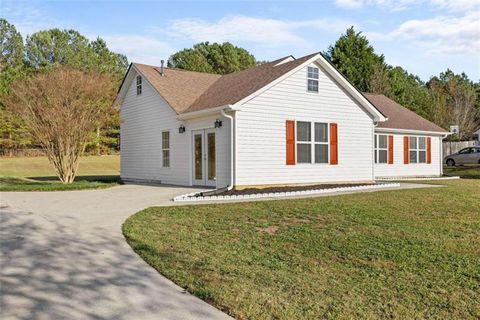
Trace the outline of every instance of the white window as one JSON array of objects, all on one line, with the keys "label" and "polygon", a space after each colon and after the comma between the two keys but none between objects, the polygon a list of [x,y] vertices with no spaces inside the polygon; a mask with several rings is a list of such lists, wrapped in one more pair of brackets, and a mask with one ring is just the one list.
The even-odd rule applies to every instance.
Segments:
[{"label": "white window", "polygon": [[323,123],[297,121],[296,125],[297,127],[297,139],[296,137],[297,145],[297,163],[329,163],[329,140],[328,123]]},{"label": "white window", "polygon": [[319,73],[319,69],[314,67],[308,67],[307,76],[307,90],[310,92],[318,92],[318,85]]},{"label": "white window", "polygon": [[426,163],[426,152],[427,154],[426,145],[426,138],[424,137],[418,137],[410,136],[409,139],[409,162],[412,163]]},{"label": "white window", "polygon": [[136,78],[136,91],[137,95],[140,95],[142,92],[142,78],[139,74]]},{"label": "white window", "polygon": [[375,135],[375,139],[374,143],[375,147],[375,163],[387,163],[388,161],[388,136],[386,135]]},{"label": "white window", "polygon": [[169,131],[163,131],[162,134],[162,163],[163,167],[170,167],[170,139]]}]

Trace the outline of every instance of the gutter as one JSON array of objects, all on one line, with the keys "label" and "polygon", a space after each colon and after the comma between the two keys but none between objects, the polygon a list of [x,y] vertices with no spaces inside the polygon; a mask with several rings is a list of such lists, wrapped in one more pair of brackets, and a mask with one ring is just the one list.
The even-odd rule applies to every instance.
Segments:
[{"label": "gutter", "polygon": [[377,127],[375,128],[376,132],[385,132],[396,133],[417,134],[423,134],[441,136],[445,137],[451,134],[451,133],[446,132],[430,131],[417,130],[409,129],[401,129],[391,128]]},{"label": "gutter", "polygon": [[230,185],[226,187],[228,191],[232,190],[234,186],[234,148],[236,147],[234,143],[234,128],[235,122],[234,117],[225,113],[225,109],[228,109],[226,108],[220,110],[221,115],[226,118],[230,119],[230,147]]},{"label": "gutter", "polygon": [[241,110],[237,107],[235,107],[231,105],[224,105],[217,107],[211,108],[185,113],[178,114],[177,117],[178,120],[186,120],[195,118],[199,117],[212,115],[225,110],[230,111],[236,111]]}]

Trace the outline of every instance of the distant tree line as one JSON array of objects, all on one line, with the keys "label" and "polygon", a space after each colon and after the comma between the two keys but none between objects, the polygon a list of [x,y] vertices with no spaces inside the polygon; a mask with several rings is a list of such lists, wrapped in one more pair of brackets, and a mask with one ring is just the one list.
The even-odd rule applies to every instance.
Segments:
[{"label": "distant tree line", "polygon": [[[457,74],[448,69],[424,83],[418,76],[408,72],[401,67],[388,65],[385,61],[385,57],[381,54],[377,54],[367,39],[361,32],[356,32],[352,26],[323,54],[343,75],[361,91],[382,94],[431,121],[448,130],[450,125],[456,124],[460,126],[461,134],[449,139],[469,139],[473,131],[480,126],[480,82],[474,83],[465,73]],[[223,44],[204,42],[178,52],[171,56],[168,62],[169,66],[193,71],[225,74],[246,69],[262,63],[246,50],[235,46],[227,42]]]},{"label": "distant tree line", "polygon": [[[426,82],[401,67],[387,65],[384,55],[376,53],[366,37],[352,27],[347,30],[324,54],[338,70],[361,91],[382,94],[446,129],[453,124],[460,125],[461,135],[453,139],[468,139],[473,130],[480,125],[480,81],[475,83],[465,74],[456,74],[448,69]],[[75,30],[50,29],[33,33],[24,39],[14,26],[4,19],[0,20],[0,148],[5,149],[26,148],[35,147],[39,143],[23,118],[7,109],[4,103],[5,99],[10,93],[12,85],[16,80],[28,78],[40,73],[47,73],[60,65],[83,71],[95,71],[109,76],[114,86],[118,88],[128,66],[127,57],[109,50],[104,40],[100,38],[91,41]],[[224,74],[243,70],[262,63],[246,50],[227,42],[221,44],[215,43],[203,42],[177,52],[168,59],[168,66],[194,71]],[[96,152],[107,152],[118,147],[119,127],[120,120],[117,109],[105,108],[107,114],[102,123],[89,133],[87,149]]]},{"label": "distant tree line", "polygon": [[[108,87],[114,88],[118,87],[124,75],[128,65],[127,58],[123,55],[115,53],[109,50],[105,41],[101,38],[91,41],[75,30],[67,30],[53,29],[36,32],[26,37],[25,41],[14,25],[2,18],[0,22],[0,149],[11,149],[30,148],[39,146],[39,137],[32,134],[32,130],[24,116],[7,108],[5,102],[11,93],[13,84],[22,80],[26,80],[40,74],[46,74],[58,67],[62,66],[81,71],[91,71],[106,75],[111,82],[111,86],[102,83],[103,88]],[[105,153],[110,150],[118,148],[119,124],[118,112],[112,108],[102,108],[103,112],[108,113],[106,117],[102,117],[103,121],[93,130],[89,133],[87,148],[94,152]],[[69,74],[74,74],[66,70],[62,72]]]},{"label": "distant tree line", "polygon": [[450,139],[470,139],[472,132],[480,126],[480,81],[474,83],[465,73],[457,74],[448,69],[437,76],[432,77],[429,81],[424,82],[417,76],[398,66],[391,66],[386,63],[383,55],[376,54],[366,37],[351,27],[324,53],[336,68],[343,74],[361,91],[382,94],[442,127],[448,130],[450,125],[459,125],[461,134]]}]

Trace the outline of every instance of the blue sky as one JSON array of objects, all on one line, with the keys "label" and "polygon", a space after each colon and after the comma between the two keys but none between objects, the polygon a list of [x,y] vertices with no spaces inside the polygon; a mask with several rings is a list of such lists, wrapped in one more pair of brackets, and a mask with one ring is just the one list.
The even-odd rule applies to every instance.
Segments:
[{"label": "blue sky", "polygon": [[97,1],[18,1],[0,0],[0,15],[15,25],[24,37],[36,31],[55,27],[76,29],[89,38],[93,39],[99,36],[106,40],[112,50],[126,54],[130,61],[157,64],[176,51],[202,41],[229,41],[247,49],[261,60],[270,60],[290,54],[300,56],[316,51],[325,51],[351,24],[366,35],[378,53],[385,54],[387,63],[401,66],[425,80],[449,68],[457,72],[465,72],[474,81],[480,80],[480,0],[345,0],[301,1]]}]

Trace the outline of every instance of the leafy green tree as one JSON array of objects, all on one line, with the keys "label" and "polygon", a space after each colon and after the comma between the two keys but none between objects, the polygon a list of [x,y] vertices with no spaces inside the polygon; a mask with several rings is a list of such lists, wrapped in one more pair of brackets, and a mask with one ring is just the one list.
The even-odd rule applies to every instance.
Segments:
[{"label": "leafy green tree", "polygon": [[36,70],[45,70],[57,65],[69,66],[81,70],[92,70],[111,75],[118,81],[121,81],[128,65],[128,61],[124,55],[111,52],[103,39],[99,38],[91,42],[77,31],[73,30],[61,30],[56,28],[37,32],[27,37],[25,49],[26,62],[28,66]]},{"label": "leafy green tree", "polygon": [[89,43],[89,46],[93,52],[93,57],[90,63],[93,67],[95,69],[102,73],[113,75],[118,82],[122,80],[125,74],[126,70],[128,66],[128,61],[125,55],[115,53],[109,50],[105,41],[97,36],[96,40]]},{"label": "leafy green tree", "polygon": [[[123,77],[128,66],[127,58],[121,54],[115,53],[109,50],[105,41],[101,38],[91,41],[77,31],[73,30],[61,30],[56,28],[54,29],[40,31],[27,37],[25,50],[27,65],[34,70],[43,71],[47,71],[58,65],[68,66],[80,70],[89,71],[97,71],[108,76],[114,81],[114,85],[119,85]],[[115,123],[105,123],[96,129],[97,134],[92,133],[92,138],[88,145],[95,145],[98,152],[106,146],[110,147],[112,145],[111,140],[118,140],[119,117],[113,114],[111,119],[115,119]],[[116,136],[110,139],[112,135]],[[105,141],[109,143],[104,144]]]},{"label": "leafy green tree", "polygon": [[4,104],[4,98],[9,92],[10,85],[16,80],[25,76],[24,61],[24,48],[23,39],[20,33],[16,30],[15,26],[4,19],[0,17],[0,148],[5,149],[10,149],[24,147],[31,143],[31,137],[23,120],[19,117],[15,115],[6,108]]},{"label": "leafy green tree", "polygon": [[391,92],[389,97],[398,103],[415,112],[426,119],[433,120],[432,103],[432,98],[428,90],[419,77],[409,73],[402,68],[397,66],[398,67],[389,68],[388,75]]},{"label": "leafy green tree", "polygon": [[334,45],[329,47],[325,55],[340,72],[361,91],[370,91],[370,82],[375,71],[375,69],[384,64],[384,56],[376,54],[373,47],[369,43],[366,37],[361,34],[361,32],[356,32],[352,26],[336,41]]},{"label": "leafy green tree", "polygon": [[452,71],[448,69],[440,74],[439,77],[434,77],[426,84],[436,101],[435,106],[435,113],[440,113],[445,116],[442,119],[445,128],[453,124],[459,125],[460,129],[460,136],[452,137],[455,139],[470,139],[472,133],[479,125],[478,121],[479,113],[476,104],[478,104],[478,97],[475,85],[468,77],[465,73],[460,74],[456,74]]},{"label": "leafy green tree", "polygon": [[254,56],[245,49],[235,46],[228,42],[222,43],[223,44],[215,43],[203,42],[195,45],[191,48],[182,50],[174,54],[168,59],[168,67],[174,67],[192,71],[222,74],[226,74],[247,69],[256,65],[256,60]]}]

